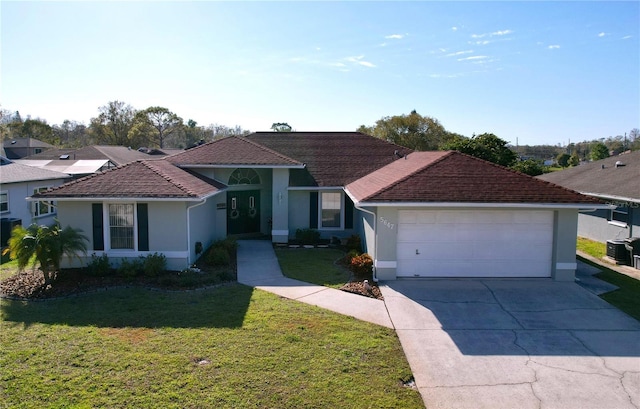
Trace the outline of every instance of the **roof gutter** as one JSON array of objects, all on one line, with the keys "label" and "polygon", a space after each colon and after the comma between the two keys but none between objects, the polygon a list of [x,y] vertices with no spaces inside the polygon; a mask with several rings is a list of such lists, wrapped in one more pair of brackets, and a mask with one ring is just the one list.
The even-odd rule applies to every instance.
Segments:
[{"label": "roof gutter", "polygon": [[225,191],[223,190],[219,190],[201,197],[189,198],[181,198],[169,197],[165,198],[151,197],[140,197],[136,196],[132,197],[108,197],[103,196],[85,197],[57,197],[53,196],[41,197],[26,197],[25,201],[63,201],[86,202],[106,201],[113,202],[129,202],[133,201],[148,202],[200,202]]},{"label": "roof gutter", "polygon": [[602,199],[609,200],[613,200],[619,202],[633,202],[640,203],[640,198],[632,198],[620,196],[603,194],[599,193],[581,192],[580,193],[584,195],[596,197]]},{"label": "roof gutter", "polygon": [[613,205],[607,204],[591,204],[569,203],[565,204],[561,203],[504,203],[468,202],[358,202],[354,200],[354,202],[362,206],[373,207],[426,207],[435,208],[439,207],[458,208],[464,208],[468,207],[479,208],[496,208],[549,209],[577,209],[581,210],[594,209],[611,209]]}]

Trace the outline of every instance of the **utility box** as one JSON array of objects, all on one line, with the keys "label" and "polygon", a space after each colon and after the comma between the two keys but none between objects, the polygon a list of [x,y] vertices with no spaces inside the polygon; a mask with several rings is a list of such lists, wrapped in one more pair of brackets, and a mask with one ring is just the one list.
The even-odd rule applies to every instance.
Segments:
[{"label": "utility box", "polygon": [[634,267],[639,270],[640,270],[640,255],[636,255],[635,257],[634,255]]},{"label": "utility box", "polygon": [[606,244],[606,255],[617,263],[620,264],[630,265],[629,252],[626,246],[626,242],[623,240],[608,240]]}]

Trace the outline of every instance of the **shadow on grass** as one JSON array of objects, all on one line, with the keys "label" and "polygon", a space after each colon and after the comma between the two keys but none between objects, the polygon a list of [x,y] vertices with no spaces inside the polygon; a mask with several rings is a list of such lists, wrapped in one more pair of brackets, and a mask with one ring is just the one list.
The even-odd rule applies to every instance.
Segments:
[{"label": "shadow on grass", "polygon": [[114,289],[62,299],[36,302],[1,300],[2,321],[20,323],[27,327],[34,323],[53,324],[75,326],[89,326],[119,328],[130,327],[155,328],[237,328],[242,326],[253,292],[253,288],[238,284],[208,290],[177,292],[161,292],[138,288]]}]

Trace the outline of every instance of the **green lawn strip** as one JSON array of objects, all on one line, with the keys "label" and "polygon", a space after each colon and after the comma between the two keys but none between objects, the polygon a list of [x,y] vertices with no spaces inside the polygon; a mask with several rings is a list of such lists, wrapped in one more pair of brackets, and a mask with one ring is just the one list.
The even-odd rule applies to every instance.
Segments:
[{"label": "green lawn strip", "polygon": [[[0,281],[4,280],[14,275],[18,272],[18,264],[17,260],[8,260],[0,265]],[[33,264],[29,264],[26,268],[31,269]],[[4,256],[7,257],[9,256]]]},{"label": "green lawn strip", "polygon": [[0,394],[5,405],[17,408],[68,407],[153,408],[218,407],[269,408],[338,407],[361,408],[422,408],[419,392],[401,386],[398,380],[411,374],[395,331],[240,285],[232,285],[213,290],[169,293],[133,288],[112,290],[65,299],[36,302],[1,300],[0,341]]},{"label": "green lawn strip", "polygon": [[600,295],[601,298],[624,312],[640,321],[640,281],[633,278],[617,272],[578,256],[578,259],[601,270],[600,273],[595,274],[595,277],[615,285],[619,287],[619,289]]},{"label": "green lawn strip", "polygon": [[581,251],[594,257],[598,259],[603,258],[606,254],[606,244],[581,237],[577,237],[577,250]]},{"label": "green lawn strip", "polygon": [[332,249],[316,248],[310,249],[300,248],[276,249],[276,255],[283,273],[287,277],[319,285],[335,288],[339,288],[350,280],[350,272],[345,268],[334,264],[335,261],[345,256],[343,251]]}]

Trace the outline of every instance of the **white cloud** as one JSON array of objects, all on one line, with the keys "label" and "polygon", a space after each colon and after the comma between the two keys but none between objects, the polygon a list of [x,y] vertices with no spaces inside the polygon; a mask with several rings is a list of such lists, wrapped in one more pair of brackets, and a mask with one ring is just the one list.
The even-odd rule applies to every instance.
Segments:
[{"label": "white cloud", "polygon": [[449,57],[456,56],[466,54],[473,53],[473,50],[464,50],[466,51],[462,51],[454,52],[446,55],[444,56]]},{"label": "white cloud", "polygon": [[468,42],[469,44],[474,45],[486,45],[492,42],[488,40],[482,40],[480,41],[472,41]]},{"label": "white cloud", "polygon": [[546,48],[551,49],[559,49],[560,47],[560,45],[550,45]]},{"label": "white cloud", "polygon": [[393,35],[388,35],[384,37],[387,39],[401,39],[405,36],[401,34],[391,34]]},{"label": "white cloud", "polygon": [[454,26],[450,29],[453,31],[457,31],[459,29],[455,26]]},{"label": "white cloud", "polygon": [[632,36],[630,35],[626,35],[628,36],[625,36],[620,39],[625,40],[632,38]]},{"label": "white cloud", "polygon": [[598,37],[603,37],[607,35],[605,32],[600,32],[598,35]]},{"label": "white cloud", "polygon": [[476,34],[472,34],[470,38],[478,39],[486,37],[502,36],[510,34],[514,33],[513,32],[513,31],[508,29],[506,30],[501,30],[489,33]]},{"label": "white cloud", "polygon": [[474,61],[486,59],[488,58],[488,56],[484,56],[482,55],[480,56],[473,56],[457,59],[457,61]]},{"label": "white cloud", "polygon": [[353,56],[345,58],[346,61],[363,66],[371,68],[376,67],[373,63],[363,60],[364,59],[364,55],[359,55],[361,56]]}]

